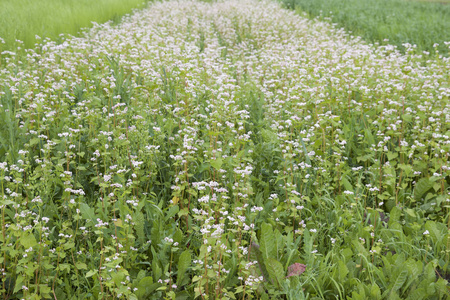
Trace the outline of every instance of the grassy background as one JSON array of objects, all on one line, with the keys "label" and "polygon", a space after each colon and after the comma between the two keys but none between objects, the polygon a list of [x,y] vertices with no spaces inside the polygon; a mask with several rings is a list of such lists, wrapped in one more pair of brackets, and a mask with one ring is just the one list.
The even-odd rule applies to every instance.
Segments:
[{"label": "grassy background", "polygon": [[438,49],[441,54],[448,55],[450,49],[443,43],[450,40],[450,5],[444,3],[449,0],[435,1],[377,0],[281,0],[287,7],[303,11],[314,17],[318,16],[329,17],[335,23],[356,35],[360,36],[369,42],[396,45],[400,50],[405,51],[403,43],[416,44],[419,51],[425,51],[434,52],[433,44],[438,43]]},{"label": "grassy background", "polygon": [[61,33],[73,34],[77,34],[81,28],[87,27],[91,26],[92,22],[102,23],[108,20],[119,21],[121,16],[125,14],[130,13],[132,9],[141,7],[149,0],[41,0],[37,1],[33,0],[0,0],[0,36],[5,42],[4,46],[0,44],[0,49],[12,49],[19,45],[15,40],[20,40],[24,42],[24,46],[28,48],[33,47],[36,41],[35,35],[57,39]]}]

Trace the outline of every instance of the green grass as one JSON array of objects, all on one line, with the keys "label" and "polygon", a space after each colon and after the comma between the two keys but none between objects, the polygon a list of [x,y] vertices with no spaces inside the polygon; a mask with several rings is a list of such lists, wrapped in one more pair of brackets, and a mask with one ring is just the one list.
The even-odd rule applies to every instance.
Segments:
[{"label": "green grass", "polygon": [[41,0],[37,1],[31,0],[0,0],[0,37],[5,41],[6,45],[0,46],[0,49],[12,49],[19,46],[16,40],[23,41],[26,48],[33,47],[36,41],[36,36],[58,39],[61,33],[74,35],[78,33],[82,27],[90,27],[93,22],[102,23],[112,19],[115,22],[119,21],[121,16],[125,14],[130,13],[132,9],[140,7],[149,0]]},{"label": "green grass", "polygon": [[332,22],[345,29],[355,35],[360,36],[367,41],[372,43],[389,44],[397,46],[400,50],[405,51],[404,43],[417,44],[417,50],[422,51],[434,52],[433,44],[439,43],[437,48],[441,54],[448,55],[448,47],[443,43],[450,40],[450,6],[442,3],[437,3],[430,1],[425,2],[419,1],[387,0],[281,0],[286,6],[304,11],[312,17],[320,16],[330,18]]}]

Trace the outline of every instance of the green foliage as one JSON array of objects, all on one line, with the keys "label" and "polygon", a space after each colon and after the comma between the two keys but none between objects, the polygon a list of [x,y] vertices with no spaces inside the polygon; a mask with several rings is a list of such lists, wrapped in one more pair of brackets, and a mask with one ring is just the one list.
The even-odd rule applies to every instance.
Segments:
[{"label": "green foliage", "polygon": [[326,23],[301,17],[270,2],[251,0],[203,1],[159,2],[124,19],[118,26],[98,25],[82,37],[68,39],[63,43],[49,42],[31,50],[2,53],[0,79],[0,299],[440,299],[448,299],[449,250],[450,132],[450,64],[446,57],[403,55],[385,47],[371,48]]},{"label": "green foliage", "polygon": [[130,13],[133,9],[140,8],[150,0],[98,0],[94,1],[82,0],[67,0],[63,1],[53,0],[36,1],[28,0],[2,0],[0,3],[0,38],[4,39],[5,45],[0,42],[0,50],[12,50],[18,46],[28,48],[33,48],[36,44],[42,44],[42,39],[49,38],[55,40],[61,38],[60,34],[77,35],[82,29],[92,27],[92,22],[99,23],[103,23],[110,20],[114,23],[118,23],[123,15]]},{"label": "green foliage", "polygon": [[[298,9],[298,12],[305,12],[312,17],[321,17],[344,28],[355,36],[360,36],[366,41],[383,45],[392,44],[402,51],[411,51],[410,47],[404,44],[416,45],[419,52],[426,51],[433,53],[438,50],[440,54],[448,56],[449,48],[444,42],[450,42],[450,5],[435,1],[427,1],[382,0],[280,0],[287,8]],[[434,44],[439,44],[436,48]]]}]

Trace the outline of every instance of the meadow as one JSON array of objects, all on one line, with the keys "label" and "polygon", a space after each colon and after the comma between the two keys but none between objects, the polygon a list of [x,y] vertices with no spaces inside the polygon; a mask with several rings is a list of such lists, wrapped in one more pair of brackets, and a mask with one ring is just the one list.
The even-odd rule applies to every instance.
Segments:
[{"label": "meadow", "polygon": [[358,36],[371,43],[383,45],[393,45],[403,52],[410,47],[406,44],[415,45],[415,51],[419,53],[424,51],[440,55],[449,56],[448,46],[444,44],[450,40],[450,2],[446,0],[347,0],[281,0],[288,8],[297,9],[301,13],[305,13],[311,17],[317,17],[334,23],[339,27],[343,27],[353,35]]},{"label": "meadow", "polygon": [[[42,39],[61,40],[60,34],[66,34],[77,35],[82,28],[87,28],[92,26],[92,22],[103,23],[111,20],[117,23],[124,14],[131,13],[133,9],[142,8],[149,0],[41,0],[37,1],[31,0],[0,0],[0,51],[15,49],[18,47],[34,48],[36,42],[40,44]],[[3,39],[4,45],[1,42]]]},{"label": "meadow", "polygon": [[448,299],[450,266],[450,58],[416,53],[412,46],[403,53],[391,45],[375,47],[324,21],[302,17],[272,1],[234,0],[208,3],[188,0],[151,3],[149,7],[126,16],[119,24],[97,24],[82,36],[66,38],[62,42],[42,41],[34,48],[2,52],[0,71],[0,270],[0,299],[404,299]]}]

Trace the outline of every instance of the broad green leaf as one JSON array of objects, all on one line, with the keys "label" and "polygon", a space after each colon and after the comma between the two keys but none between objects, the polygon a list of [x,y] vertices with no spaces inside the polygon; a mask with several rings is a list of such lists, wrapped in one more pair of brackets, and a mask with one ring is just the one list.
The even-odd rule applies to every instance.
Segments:
[{"label": "broad green leaf", "polygon": [[81,203],[80,206],[80,210],[82,215],[85,220],[89,220],[94,224],[98,223],[97,222],[96,219],[97,219],[94,208],[91,207],[85,203]]},{"label": "broad green leaf", "polygon": [[[139,299],[145,299],[147,295],[151,293],[156,287],[160,286],[158,285],[155,287],[154,288],[153,278],[149,276],[146,277],[142,278],[137,286],[138,290],[135,293]],[[153,290],[152,288],[153,286]]]},{"label": "broad green leaf", "polygon": [[117,286],[120,286],[125,276],[123,272],[112,272],[111,274],[110,272],[110,277],[111,275],[112,279]]},{"label": "broad green leaf", "polygon": [[416,289],[408,295],[408,299],[414,299],[421,300],[426,298],[427,294],[424,288],[418,288]]},{"label": "broad green leaf", "polygon": [[40,139],[41,138],[33,138],[29,141],[29,145],[32,146],[33,146],[39,143]]},{"label": "broad green leaf", "polygon": [[63,245],[65,250],[74,248],[75,244],[75,243],[71,241],[69,242],[68,242]]},{"label": "broad green leaf", "polygon": [[368,129],[363,130],[365,131],[365,139],[369,145],[375,144],[375,141],[373,136],[370,130]]},{"label": "broad green leaf", "polygon": [[75,265],[78,270],[83,270],[87,269],[87,265],[85,263],[81,262],[76,262],[76,263]]},{"label": "broad green leaf", "polygon": [[263,223],[261,228],[260,245],[260,250],[262,254],[264,259],[271,257],[274,258],[276,257],[276,240],[271,225],[266,223]]},{"label": "broad green leaf", "polygon": [[[429,231],[431,237],[434,243],[438,243],[442,241],[443,235],[443,233],[438,229],[437,224],[433,221],[427,221],[425,225],[425,229]],[[445,227],[444,229],[446,229]]]},{"label": "broad green leaf", "polygon": [[338,281],[340,282],[344,282],[345,280],[345,278],[349,272],[348,268],[342,260],[339,260],[338,263]]},{"label": "broad green leaf", "polygon": [[278,259],[284,252],[285,242],[283,238],[283,236],[278,229],[276,229],[273,231],[276,242],[276,258]]},{"label": "broad green leaf", "polygon": [[401,211],[398,207],[394,206],[391,210],[390,212],[389,219],[389,226],[398,222],[399,222],[401,215]]},{"label": "broad green leaf", "polygon": [[424,195],[433,187],[433,183],[428,180],[430,179],[426,178],[422,178],[415,184],[414,191],[414,198],[417,200],[421,200]]},{"label": "broad green leaf", "polygon": [[306,146],[302,138],[300,136],[300,141],[302,145],[302,146],[305,156],[306,161],[310,166],[311,162],[309,155],[306,153],[310,153],[307,150]]},{"label": "broad green leaf", "polygon": [[13,293],[15,294],[16,293],[20,290],[22,289],[22,285],[24,277],[22,276],[18,276],[16,280],[16,281]]},{"label": "broad green leaf", "polygon": [[388,298],[386,299],[389,300],[402,300],[404,299],[400,298],[398,294],[396,294],[398,293],[394,291],[390,293]]},{"label": "broad green leaf", "polygon": [[402,287],[406,280],[408,275],[408,270],[404,269],[405,270],[402,270],[398,277],[397,277],[392,285],[392,291],[396,291],[400,289]]},{"label": "broad green leaf", "polygon": [[84,276],[87,278],[94,276],[93,275],[97,274],[97,270],[91,270]]},{"label": "broad green leaf", "polygon": [[410,208],[406,208],[405,211],[408,215],[414,218],[416,218],[416,215],[414,210]]},{"label": "broad green leaf", "polygon": [[284,272],[282,264],[274,258],[270,257],[266,259],[265,258],[265,263],[269,276],[277,287],[281,287],[284,277]]},{"label": "broad green leaf", "polygon": [[223,162],[221,158],[219,157],[215,159],[212,159],[210,162],[211,166],[217,170],[220,170]]},{"label": "broad green leaf", "polygon": [[180,256],[178,263],[178,269],[177,284],[180,284],[187,270],[191,263],[191,255],[189,250],[185,250]]},{"label": "broad green leaf", "polygon": [[176,293],[176,297],[175,300],[181,300],[192,299],[192,296],[185,290],[183,291],[179,291],[181,292]]},{"label": "broad green leaf", "polygon": [[132,295],[128,295],[128,299],[131,300],[138,300],[137,296],[134,294],[130,294]]},{"label": "broad green leaf", "polygon": [[372,299],[377,300],[382,299],[381,292],[381,291],[378,285],[374,283],[374,284],[371,285],[370,292],[370,299]]},{"label": "broad green leaf", "polygon": [[173,241],[180,244],[182,241],[183,236],[183,232],[179,229],[177,229],[174,234],[173,237]]},{"label": "broad green leaf", "polygon": [[187,215],[189,215],[189,211],[187,207],[186,207],[182,209],[178,212],[178,216],[181,217]]},{"label": "broad green leaf", "polygon": [[354,190],[352,185],[345,176],[344,178],[343,176],[341,183],[342,181],[342,184],[346,190],[353,192]]},{"label": "broad green leaf", "polygon": [[29,249],[30,247],[34,247],[37,243],[37,242],[33,234],[32,233],[28,233],[24,236],[20,238],[20,242],[25,249]]},{"label": "broad green leaf", "polygon": [[134,213],[133,221],[135,224],[134,228],[135,228],[138,239],[141,244],[144,244],[146,240],[145,230],[144,229],[145,225],[145,221],[143,213],[139,211],[138,211]]},{"label": "broad green leaf", "polygon": [[387,154],[388,160],[390,161],[398,157],[398,153],[396,152],[390,152],[390,150]]},{"label": "broad green leaf", "polygon": [[178,213],[179,209],[179,206],[177,205],[173,205],[175,206],[171,206],[167,212],[166,217],[165,215],[165,220],[167,221]]}]

